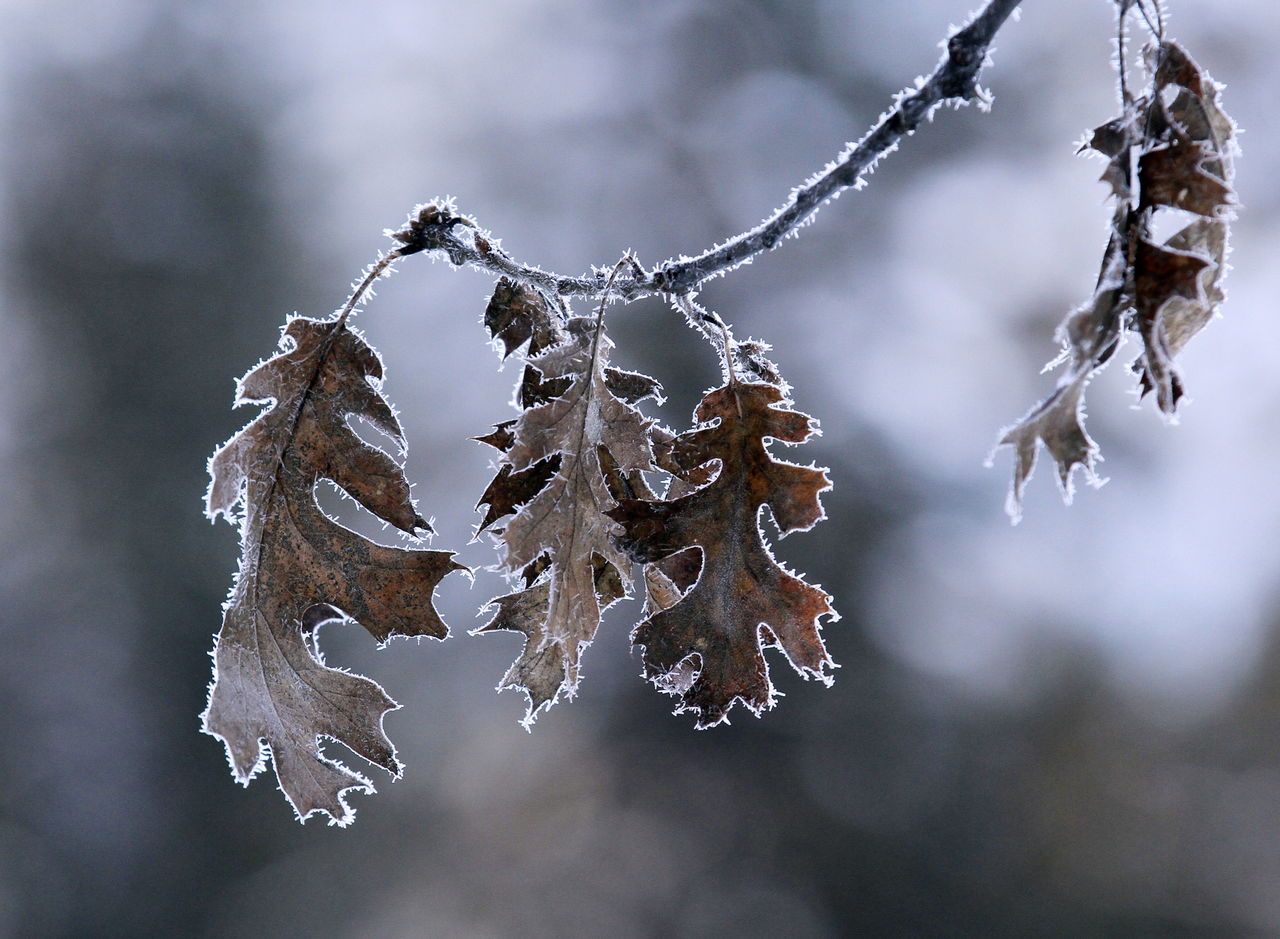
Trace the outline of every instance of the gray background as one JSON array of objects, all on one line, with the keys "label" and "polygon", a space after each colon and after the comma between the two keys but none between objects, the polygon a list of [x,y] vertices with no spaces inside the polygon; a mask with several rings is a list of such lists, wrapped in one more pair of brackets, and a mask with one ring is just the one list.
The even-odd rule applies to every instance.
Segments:
[{"label": "gray background", "polygon": [[[613,610],[585,659],[581,696],[522,731],[520,697],[491,691],[519,647],[518,636],[467,638],[481,603],[505,587],[495,574],[448,578],[439,596],[453,639],[381,650],[355,626],[325,629],[327,659],[378,679],[405,708],[386,719],[409,773],[374,797],[352,795],[360,819],[346,832],[295,822],[268,774],[243,791],[231,782],[219,742],[198,734],[211,640],[237,558],[234,531],[201,518],[206,457],[252,415],[231,411],[232,379],[271,351],[286,313],[327,314],[415,202],[451,193],[519,258],[573,274],[634,249],[645,264],[701,249],[760,220],[938,58],[937,44],[970,3],[819,0],[285,3],[125,1],[63,5],[0,3],[0,252],[0,480],[0,935],[642,936],[657,935],[1240,935],[1280,933],[1280,604],[1277,268],[1276,6],[1256,0],[1174,3],[1170,30],[1223,83],[1225,105],[1246,129],[1229,303],[1180,360],[1190,396],[1178,428],[1165,427],[1118,364],[1091,387],[1090,424],[1113,480],[1065,509],[1044,466],[1030,487],[1025,522],[1013,529],[1001,511],[1011,455],[981,467],[997,433],[1051,388],[1052,327],[1092,289],[1109,219],[1098,162],[1072,155],[1073,141],[1115,113],[1111,3],[1032,3],[996,40],[993,113],[946,111],[796,239],[703,294],[741,335],[763,338],[825,435],[789,455],[833,468],[827,523],[778,545],[780,556],[834,593],[843,618],[826,631],[840,670],[830,691],[770,661],[785,698],[773,713],[700,734],[642,679],[625,638],[639,605]],[[491,280],[411,258],[359,320],[388,363],[387,391],[404,415],[420,507],[466,564],[492,563],[487,545],[468,543],[491,452],[466,439],[507,418],[516,369],[501,370],[479,321]],[[719,372],[714,353],[658,302],[611,310],[619,365],[652,371],[671,395],[657,416],[678,427]]]}]

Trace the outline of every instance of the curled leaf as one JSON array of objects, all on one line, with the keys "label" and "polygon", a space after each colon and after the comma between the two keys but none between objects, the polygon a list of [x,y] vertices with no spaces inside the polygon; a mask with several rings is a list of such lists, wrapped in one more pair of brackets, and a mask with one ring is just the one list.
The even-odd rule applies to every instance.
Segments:
[{"label": "curled leaf", "polygon": [[[1228,225],[1235,203],[1232,187],[1235,125],[1220,107],[1217,84],[1174,42],[1149,46],[1146,60],[1151,82],[1146,94],[1128,101],[1124,113],[1094,130],[1087,146],[1109,160],[1104,176],[1116,201],[1109,240],[1092,302],[1068,316],[1058,331],[1065,345],[1060,359],[1070,363],[1053,394],[1001,435],[998,446],[1014,446],[1017,455],[1007,511],[1015,521],[1020,517],[1022,495],[1035,464],[1038,447],[1042,442],[1056,461],[1064,497],[1070,500],[1072,470],[1081,465],[1092,483],[1099,483],[1094,468],[1098,447],[1083,429],[1084,392],[1090,378],[1109,361],[1127,332],[1139,334],[1143,352],[1132,368],[1139,373],[1143,393],[1154,390],[1159,411],[1173,415],[1184,389],[1172,359],[1213,316],[1224,295],[1221,288],[1228,248]],[[1153,216],[1173,209],[1199,217],[1161,244],[1151,237]]]},{"label": "curled leaf", "polygon": [[1002,433],[998,446],[1013,446],[1016,456],[1013,481],[1006,509],[1015,522],[1020,519],[1023,494],[1036,464],[1039,447],[1042,443],[1056,464],[1060,486],[1065,498],[1069,503],[1073,492],[1072,474],[1075,467],[1082,467],[1090,483],[1096,486],[1101,484],[1095,470],[1095,461],[1098,457],[1098,447],[1085,431],[1083,420],[1083,398],[1088,378],[1078,378],[1054,390],[1053,394],[1012,427]]},{"label": "curled leaf", "polygon": [[462,568],[449,552],[397,549],[374,544],[329,519],[314,501],[317,480],[329,478],[376,516],[408,533],[428,527],[413,506],[402,470],[390,457],[360,440],[346,423],[353,416],[367,419],[403,447],[401,426],[374,383],[382,378],[381,361],[359,336],[336,321],[325,322],[298,317],[287,323],[280,354],[256,367],[240,381],[237,403],[270,403],[270,407],[217,451],[211,460],[207,514],[232,517],[240,504],[242,559],[215,648],[215,676],[204,718],[204,731],[224,741],[235,778],[246,785],[271,757],[281,789],[301,819],[319,811],[341,826],[355,817],[344,796],[351,788],[372,791],[371,781],[321,752],[321,738],[334,739],[398,777],[402,768],[382,727],[383,714],[397,706],[375,681],[325,665],[316,640],[319,627],[328,621],[355,620],[382,643],[395,636],[445,637],[447,629],[433,607],[433,591],[444,575]]},{"label": "curled leaf", "polygon": [[526,342],[530,342],[529,355],[535,355],[543,349],[555,344],[562,338],[554,316],[547,301],[535,288],[502,277],[498,282],[484,314],[484,322],[492,337],[503,344],[503,357],[506,358]]},{"label": "curled leaf", "polygon": [[1182,393],[1181,383],[1172,365],[1173,351],[1168,344],[1164,313],[1170,303],[1175,301],[1200,305],[1206,301],[1200,290],[1200,276],[1212,264],[1197,254],[1152,244],[1144,239],[1137,242],[1133,275],[1135,302],[1135,321],[1143,341],[1142,370],[1144,381],[1156,390],[1158,407],[1163,412],[1172,414]]}]

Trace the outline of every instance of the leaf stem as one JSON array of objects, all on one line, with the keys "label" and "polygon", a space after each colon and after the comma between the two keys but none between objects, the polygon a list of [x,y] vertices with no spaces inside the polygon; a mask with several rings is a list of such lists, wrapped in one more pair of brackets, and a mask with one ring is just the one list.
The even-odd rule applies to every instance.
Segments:
[{"label": "leaf stem", "polygon": [[403,256],[401,249],[394,249],[389,252],[380,256],[366,271],[339,312],[337,319],[338,329],[342,328],[348,318],[365,299],[370,288],[377,279],[387,272],[394,262]]}]

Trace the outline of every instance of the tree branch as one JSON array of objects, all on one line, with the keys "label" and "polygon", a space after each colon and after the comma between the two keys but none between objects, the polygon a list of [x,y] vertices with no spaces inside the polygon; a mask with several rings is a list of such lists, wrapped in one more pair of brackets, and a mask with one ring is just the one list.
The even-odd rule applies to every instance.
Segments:
[{"label": "tree branch", "polygon": [[847,149],[821,173],[793,192],[789,202],[760,226],[694,258],[662,265],[653,276],[654,285],[664,292],[685,293],[713,276],[719,275],[774,247],[811,218],[822,204],[844,190],[856,186],[863,173],[897,145],[900,138],[913,132],[937,105],[949,100],[969,101],[978,96],[976,80],[994,35],[1019,4],[1019,0],[992,0],[976,18],[948,40],[948,54],[920,89],[901,98],[857,145]]},{"label": "tree branch", "polygon": [[[813,217],[821,205],[847,189],[857,187],[864,173],[915,129],[941,104],[950,101],[968,102],[982,95],[976,83],[994,36],[1018,6],[1021,0],[990,0],[971,22],[948,40],[947,53],[929,78],[911,93],[902,95],[860,142],[847,148],[824,170],[793,191],[789,201],[762,224],[692,258],[668,261],[649,272],[638,270],[614,279],[607,291],[624,301],[657,294],[681,295],[775,247]],[[405,228],[390,234],[400,243],[401,256],[427,250],[444,250],[454,266],[470,265],[535,287],[552,297],[600,296],[606,292],[610,268],[601,268],[580,276],[566,276],[518,263],[469,217],[457,215],[452,202],[437,202],[418,207]]]}]

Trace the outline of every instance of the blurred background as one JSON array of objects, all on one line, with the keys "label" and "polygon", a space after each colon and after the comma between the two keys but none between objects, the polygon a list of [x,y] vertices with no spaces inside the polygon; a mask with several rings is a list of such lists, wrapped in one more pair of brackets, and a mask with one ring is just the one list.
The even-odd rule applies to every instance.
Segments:
[{"label": "blurred background", "polygon": [[[356,626],[324,630],[326,658],[379,680],[404,707],[385,722],[409,771],[375,796],[351,795],[360,817],[348,831],[295,822],[269,773],[244,790],[231,781],[220,742],[198,733],[219,611],[237,561],[234,529],[202,519],[206,457],[253,415],[230,410],[234,379],[272,350],[287,313],[327,314],[415,203],[450,193],[520,259],[572,274],[633,249],[645,264],[696,251],[755,223],[878,116],[894,92],[933,67],[948,24],[961,24],[975,0],[692,0],[347,4],[135,0],[65,5],[0,2],[0,480],[0,937],[287,934],[336,937],[1280,935],[1280,497],[1280,414],[1277,137],[1273,118],[1280,8],[1260,0],[1172,3],[1171,31],[1226,88],[1224,104],[1243,126],[1239,220],[1225,312],[1180,359],[1189,395],[1179,427],[1166,427],[1117,365],[1090,388],[1090,426],[1113,480],[1065,508],[1043,465],[1016,529],[1001,512],[1012,456],[982,466],[998,432],[1052,388],[1053,327],[1092,291],[1109,219],[1099,162],[1073,156],[1073,142],[1115,113],[1112,3],[1032,4],[1002,31],[983,83],[995,93],[994,111],[946,111],[783,249],[709,286],[702,298],[745,335],[768,340],[801,408],[820,418],[825,434],[790,456],[832,467],[827,523],[779,544],[778,555],[832,592],[843,618],[825,631],[840,670],[832,690],[798,680],[775,653],[771,671],[786,697],[774,712],[700,734],[642,679],[626,638],[640,605],[616,606],[585,659],[581,695],[522,731],[520,696],[492,693],[521,637],[465,635],[503,581],[491,572],[445,580],[438,603],[454,638],[381,650]],[[491,279],[412,258],[358,322],[382,353],[410,443],[408,471],[440,547],[481,569],[494,555],[470,537],[493,451],[467,440],[508,417],[517,368],[502,369],[480,322]],[[652,414],[677,427],[719,375],[715,354],[659,302],[611,310],[617,364],[656,374],[670,399]]]}]

